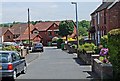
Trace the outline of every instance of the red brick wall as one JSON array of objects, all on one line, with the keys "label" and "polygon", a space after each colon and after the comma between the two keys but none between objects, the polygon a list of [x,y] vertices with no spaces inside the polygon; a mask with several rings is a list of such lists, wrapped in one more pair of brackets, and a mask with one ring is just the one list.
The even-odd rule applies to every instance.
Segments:
[{"label": "red brick wall", "polygon": [[[43,41],[43,45],[47,45],[48,42],[53,40],[51,39],[56,36],[58,36],[58,35],[54,33],[54,30],[59,29],[58,25],[54,24],[52,25],[51,25],[49,29],[46,31],[41,31],[39,32],[40,36],[44,39],[42,39]],[[52,34],[51,38],[48,33],[48,30],[53,30],[51,32]]]},{"label": "red brick wall", "polygon": [[[4,35],[4,42],[13,42],[13,35],[8,29]],[[10,37],[10,38],[9,39],[9,37]]]},{"label": "red brick wall", "polygon": [[107,22],[107,32],[108,32],[113,29],[118,28],[120,28],[120,2],[117,3],[107,11],[107,19],[108,17]]}]

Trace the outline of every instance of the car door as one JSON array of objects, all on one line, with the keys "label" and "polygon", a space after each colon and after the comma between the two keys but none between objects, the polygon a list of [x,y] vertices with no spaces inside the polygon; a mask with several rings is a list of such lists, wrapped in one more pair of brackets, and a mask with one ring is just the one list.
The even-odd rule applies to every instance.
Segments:
[{"label": "car door", "polygon": [[17,51],[16,53],[16,57],[18,61],[19,59],[19,67],[20,71],[22,71],[24,67],[25,63],[25,59],[21,59],[21,57],[19,53]]},{"label": "car door", "polygon": [[20,58],[17,57],[16,53],[12,53],[12,61],[14,69],[17,69],[17,73],[19,73],[21,71],[20,66]]}]

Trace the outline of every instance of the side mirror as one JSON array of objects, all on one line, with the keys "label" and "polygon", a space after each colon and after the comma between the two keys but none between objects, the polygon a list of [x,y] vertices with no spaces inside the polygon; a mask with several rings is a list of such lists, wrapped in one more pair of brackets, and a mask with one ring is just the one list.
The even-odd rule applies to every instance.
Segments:
[{"label": "side mirror", "polygon": [[20,57],[20,59],[25,59],[25,57]]}]

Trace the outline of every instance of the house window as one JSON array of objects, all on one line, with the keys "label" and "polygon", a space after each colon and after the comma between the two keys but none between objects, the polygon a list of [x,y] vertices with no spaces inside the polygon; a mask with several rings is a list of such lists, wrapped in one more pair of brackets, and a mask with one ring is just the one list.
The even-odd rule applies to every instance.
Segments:
[{"label": "house window", "polygon": [[100,23],[100,15],[99,11],[97,15],[98,23],[99,25]]},{"label": "house window", "polygon": [[104,24],[106,24],[106,12],[104,12]]},{"label": "house window", "polygon": [[37,31],[32,32],[35,34],[39,34],[39,32]]},{"label": "house window", "polygon": [[12,38],[10,37],[12,36],[7,36],[8,39]]},{"label": "house window", "polygon": [[52,36],[52,32],[50,31],[48,31],[48,35],[51,36]]},{"label": "house window", "polygon": [[13,35],[14,40],[16,37],[16,35]]},{"label": "house window", "polygon": [[58,33],[58,31],[54,31],[55,35],[59,34]]},{"label": "house window", "polygon": [[100,31],[98,31],[98,43],[99,45],[100,41],[101,36]]}]

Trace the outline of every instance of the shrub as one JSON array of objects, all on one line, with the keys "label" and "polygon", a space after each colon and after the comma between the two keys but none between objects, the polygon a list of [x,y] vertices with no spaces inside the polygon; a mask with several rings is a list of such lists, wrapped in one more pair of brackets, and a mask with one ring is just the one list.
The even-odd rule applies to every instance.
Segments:
[{"label": "shrub", "polygon": [[120,27],[119,29],[115,29],[111,30],[108,34],[108,43],[109,53],[110,57],[109,60],[113,66],[114,76],[114,78],[120,78]]},{"label": "shrub", "polygon": [[105,35],[103,37],[102,36],[100,41],[104,48],[105,47],[106,49],[108,41],[108,37],[109,36]]},{"label": "shrub", "polygon": [[20,49],[15,47],[16,46],[7,46],[3,48],[3,50],[8,51],[20,51]]},{"label": "shrub", "polygon": [[94,53],[96,52],[94,51],[96,48],[95,44],[91,43],[86,43],[80,46],[82,50],[88,52],[86,51],[90,51]]},{"label": "shrub", "polygon": [[56,42],[59,38],[57,37],[53,37],[52,40],[52,42]]},{"label": "shrub", "polygon": [[74,44],[71,46],[75,49],[77,49],[77,45],[75,44]]},{"label": "shrub", "polygon": [[63,43],[63,39],[59,38],[57,41],[57,48],[61,48],[61,44]]}]

